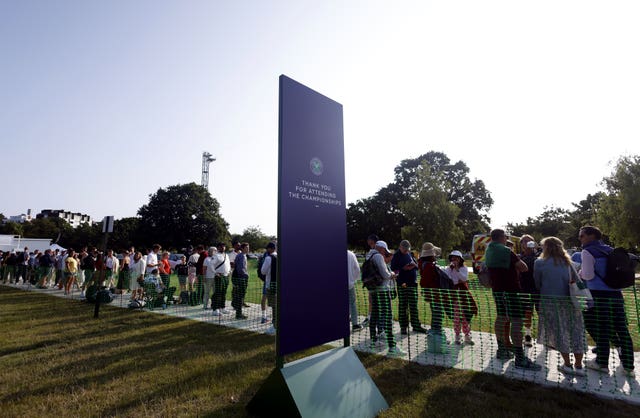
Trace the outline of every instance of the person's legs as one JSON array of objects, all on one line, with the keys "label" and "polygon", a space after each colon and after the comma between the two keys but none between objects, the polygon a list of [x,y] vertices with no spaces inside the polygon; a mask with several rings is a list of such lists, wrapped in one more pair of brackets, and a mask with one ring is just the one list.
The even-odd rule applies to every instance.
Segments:
[{"label": "person's legs", "polygon": [[383,328],[385,332],[389,349],[390,348],[394,348],[396,344],[394,339],[392,326],[393,324],[393,316],[391,300],[391,293],[387,290],[380,293],[381,298],[380,311],[382,316],[382,320]]},{"label": "person's legs", "polygon": [[628,324],[622,292],[617,292],[611,292],[612,318],[612,324],[616,337],[617,342],[620,349],[621,362],[625,370],[634,370],[634,358],[633,343],[628,328]]},{"label": "person's legs", "polygon": [[348,289],[349,295],[349,305],[350,319],[352,326],[356,327],[359,323],[358,319],[358,314],[356,300],[356,292],[355,287],[352,287]]},{"label": "person's legs", "polygon": [[371,339],[374,341],[377,341],[377,328],[379,321],[379,310],[380,312],[378,292],[374,290],[369,292],[370,300],[370,316],[369,327]]},{"label": "person's legs", "polygon": [[[210,293],[213,287],[215,293],[215,285],[214,278],[212,277],[208,277],[210,278],[205,277],[204,282],[203,292],[202,296],[203,308],[206,309],[209,303],[209,299]],[[212,303],[211,308],[212,309],[216,310],[215,309],[214,305]]]},{"label": "person's legs", "polygon": [[406,296],[408,300],[410,319],[411,325],[414,330],[423,330],[420,332],[425,332],[421,324],[419,315],[418,306],[418,288],[414,286],[412,287],[407,287],[406,292]]},{"label": "person's legs", "polygon": [[401,330],[406,331],[409,324],[408,307],[408,292],[410,289],[406,287],[398,287],[398,296],[399,300],[398,305],[398,318]]},{"label": "person's legs", "polygon": [[442,333],[442,323],[444,315],[444,311],[440,303],[431,301],[430,306],[432,319],[431,324],[431,330],[437,333]]},{"label": "person's legs", "polygon": [[610,298],[610,292],[606,291],[591,290],[594,301],[594,306],[590,320],[595,331],[596,352],[596,363],[602,367],[608,367],[610,348],[610,342],[612,327],[612,306]]}]

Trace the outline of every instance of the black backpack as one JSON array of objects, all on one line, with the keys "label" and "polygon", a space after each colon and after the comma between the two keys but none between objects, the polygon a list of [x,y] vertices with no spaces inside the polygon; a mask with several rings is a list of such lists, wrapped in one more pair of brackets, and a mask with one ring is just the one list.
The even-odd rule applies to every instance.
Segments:
[{"label": "black backpack", "polygon": [[607,286],[616,289],[621,289],[633,286],[635,282],[635,270],[638,263],[637,259],[634,255],[633,259],[625,249],[620,247],[614,249],[606,255],[606,272],[605,277],[600,277]]},{"label": "black backpack", "polygon": [[374,290],[383,283],[383,278],[378,271],[373,261],[374,255],[365,260],[362,266],[361,271],[361,277],[364,287],[369,290]]},{"label": "black backpack", "polygon": [[264,264],[264,260],[269,256],[269,253],[265,252],[260,258],[258,261],[258,278],[264,282],[267,278],[268,277],[263,274],[262,273],[262,265]]}]

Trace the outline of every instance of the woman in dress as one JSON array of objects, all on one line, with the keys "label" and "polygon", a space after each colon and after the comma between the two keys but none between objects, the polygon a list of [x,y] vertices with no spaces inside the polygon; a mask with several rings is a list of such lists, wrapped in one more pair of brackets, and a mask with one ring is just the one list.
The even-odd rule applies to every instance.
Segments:
[{"label": "woman in dress", "polygon": [[[586,375],[582,363],[585,346],[584,322],[581,312],[575,308],[570,299],[569,287],[570,281],[577,277],[569,256],[565,250],[562,241],[555,237],[549,237],[542,240],[542,254],[534,263],[534,280],[537,288],[540,292],[539,340],[547,347],[559,351],[564,361],[563,365],[558,366],[558,370],[564,374]],[[575,355],[575,364],[571,365],[570,352]]]}]

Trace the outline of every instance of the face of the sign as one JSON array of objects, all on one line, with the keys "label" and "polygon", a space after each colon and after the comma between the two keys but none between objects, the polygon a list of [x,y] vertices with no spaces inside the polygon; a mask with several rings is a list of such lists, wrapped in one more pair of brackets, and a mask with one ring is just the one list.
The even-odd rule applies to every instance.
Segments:
[{"label": "face of the sign", "polygon": [[[280,81],[279,177],[278,238],[279,302],[278,355],[285,355],[314,346],[346,337],[349,333],[348,312],[348,294],[343,130],[342,105],[282,75]],[[331,309],[312,309],[320,306],[331,306]]]}]

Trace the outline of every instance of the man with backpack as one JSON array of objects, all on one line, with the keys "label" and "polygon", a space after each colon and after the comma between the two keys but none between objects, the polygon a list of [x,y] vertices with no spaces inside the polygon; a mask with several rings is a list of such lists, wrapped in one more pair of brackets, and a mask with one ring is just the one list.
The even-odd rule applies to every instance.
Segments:
[{"label": "man with backpack", "polygon": [[[633,269],[614,265],[619,261],[614,257],[620,251],[602,243],[602,233],[598,228],[591,226],[585,226],[580,229],[578,238],[582,244],[580,276],[586,282],[594,301],[594,306],[584,312],[585,327],[596,343],[596,359],[585,361],[585,367],[605,373],[610,373],[608,368],[611,340],[618,344],[620,359],[625,372],[629,377],[635,376],[633,343],[629,332],[623,296],[620,287],[612,287],[613,285],[622,286],[629,283],[620,282],[616,276],[616,270],[620,271],[629,270],[633,273]],[[623,253],[621,262],[625,262]]]},{"label": "man with backpack", "polygon": [[[386,259],[391,255],[385,241],[377,241],[374,248],[367,255],[362,269],[363,279],[363,283],[367,288],[371,297],[371,318],[369,324],[370,333],[372,342],[372,347],[375,348],[378,342],[377,328],[382,327],[384,331],[388,346],[388,351],[387,356],[392,357],[402,357],[407,354],[399,347],[397,347],[393,332],[393,317],[391,301],[391,289],[394,284],[395,275],[387,268]],[[376,278],[370,286],[369,284],[371,276]],[[368,272],[375,270],[374,276]],[[369,269],[369,263],[373,268]]]}]

